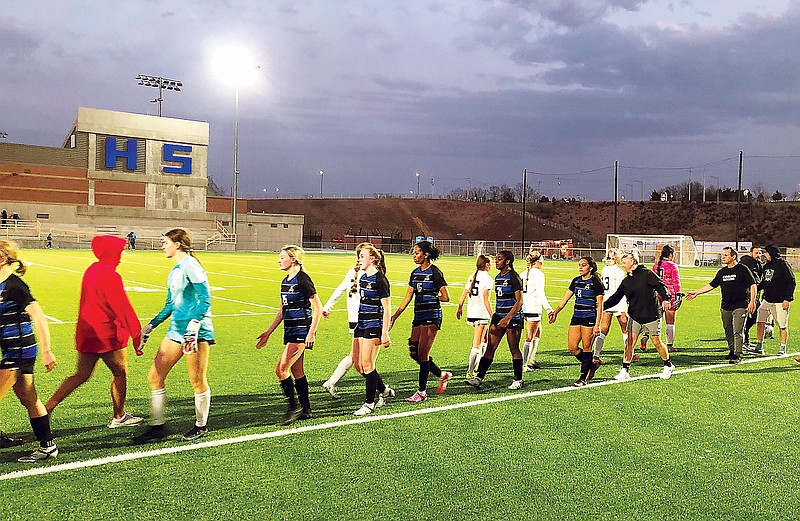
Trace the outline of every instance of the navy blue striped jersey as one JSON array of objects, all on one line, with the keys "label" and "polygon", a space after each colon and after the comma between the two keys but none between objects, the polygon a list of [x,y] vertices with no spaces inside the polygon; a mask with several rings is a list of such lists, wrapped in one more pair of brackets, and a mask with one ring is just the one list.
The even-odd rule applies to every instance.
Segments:
[{"label": "navy blue striped jersey", "polygon": [[577,318],[592,318],[597,316],[597,297],[604,294],[604,287],[602,282],[596,277],[592,277],[584,280],[581,276],[577,276],[570,283],[569,290],[574,293],[575,297],[573,316]]},{"label": "navy blue striped jersey", "polygon": [[[510,270],[504,275],[498,273],[495,278],[495,288],[496,300],[495,315],[503,317],[508,314],[516,303],[516,291],[522,291],[522,282],[517,272]],[[521,319],[521,307],[518,314]]]},{"label": "navy blue striped jersey", "polygon": [[303,336],[308,334],[308,329],[312,322],[311,298],[317,293],[312,281],[307,273],[300,271],[291,279],[285,277],[281,284],[281,300],[285,334]]},{"label": "navy blue striped jersey", "polygon": [[35,301],[27,284],[12,273],[7,279],[0,284],[0,345],[2,349],[2,359],[33,358],[37,356],[38,350],[32,321],[25,309],[29,304]]},{"label": "navy blue striped jersey", "polygon": [[382,320],[384,310],[380,299],[390,297],[390,288],[388,278],[380,271],[378,271],[370,276],[365,274],[359,279],[360,297],[359,312],[358,319],[360,328],[367,329],[382,329],[383,324]]},{"label": "navy blue striped jersey", "polygon": [[414,320],[419,320],[438,319],[442,318],[442,313],[441,306],[438,295],[441,288],[447,286],[444,276],[440,269],[436,266],[432,264],[424,271],[419,266],[410,273],[409,286],[413,288],[415,297],[414,306]]}]

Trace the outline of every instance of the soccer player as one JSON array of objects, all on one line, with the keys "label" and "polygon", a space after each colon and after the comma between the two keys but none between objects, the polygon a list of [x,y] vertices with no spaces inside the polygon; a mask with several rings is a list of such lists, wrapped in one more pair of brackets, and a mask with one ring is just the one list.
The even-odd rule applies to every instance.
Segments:
[{"label": "soccer player", "polygon": [[536,361],[536,355],[540,339],[542,311],[543,307],[549,314],[553,309],[545,293],[545,276],[541,269],[543,265],[543,257],[539,251],[533,250],[526,258],[526,269],[521,276],[523,283],[523,304],[522,311],[525,321],[525,340],[523,344],[523,371],[528,372],[541,367]]},{"label": "soccer player", "polygon": [[491,260],[484,255],[478,255],[476,262],[476,272],[468,278],[465,288],[461,296],[456,313],[457,321],[463,316],[463,304],[467,301],[467,323],[473,326],[474,332],[472,346],[469,357],[466,379],[474,378],[478,362],[486,348],[486,340],[487,326],[492,315],[492,310],[489,295],[493,287],[493,280],[488,273],[491,266]]},{"label": "soccer player", "polygon": [[[620,303],[608,310],[602,313],[599,334],[595,337],[593,356],[593,363],[600,365],[604,364],[600,356],[604,345],[604,341],[610,329],[612,317],[616,317],[622,332],[623,346],[627,346],[627,300],[623,297]],[[610,295],[614,293],[626,275],[625,271],[619,266],[620,260],[620,251],[612,247],[607,253],[604,266],[601,273],[601,279],[604,285],[605,291],[605,295]]]},{"label": "soccer player", "polygon": [[747,314],[755,313],[756,290],[756,283],[750,270],[743,265],[737,262],[737,253],[733,248],[725,246],[722,251],[721,260],[724,265],[709,283],[697,290],[686,294],[687,302],[699,295],[706,293],[717,287],[721,288],[722,299],[721,306],[721,317],[729,349],[728,359],[731,364],[738,364],[741,360],[744,330]]},{"label": "soccer player", "polygon": [[796,285],[795,277],[792,269],[789,265],[781,256],[777,247],[773,245],[767,245],[763,254],[765,259],[763,279],[760,286],[763,291],[763,299],[758,309],[757,324],[758,341],[754,349],[749,351],[758,354],[763,354],[763,343],[767,318],[772,315],[774,322],[780,329],[780,346],[778,356],[787,354],[788,328],[788,317],[790,305],[793,300],[793,296]]},{"label": "soccer player", "polygon": [[[283,418],[283,424],[288,425],[299,419],[307,419],[312,417],[310,404],[308,383],[304,370],[304,351],[313,349],[316,330],[322,314],[322,305],[312,280],[303,268],[304,250],[298,246],[288,245],[282,248],[278,260],[279,268],[287,273],[281,284],[280,296],[282,305],[268,329],[259,335],[256,346],[259,350],[264,346],[275,329],[284,321],[284,334],[283,341],[285,347],[276,367],[275,371],[288,404],[288,409]],[[295,388],[298,394],[295,398]]]},{"label": "soccer player", "polygon": [[487,372],[493,361],[494,355],[501,340],[505,335],[512,358],[514,381],[507,387],[511,390],[517,390],[523,387],[522,353],[519,347],[521,332],[523,327],[522,304],[522,281],[513,266],[514,257],[512,251],[502,250],[495,256],[495,266],[499,271],[495,278],[496,307],[491,322],[486,350],[484,354],[480,359],[475,377],[465,380],[468,384],[476,388],[480,387]]},{"label": "soccer player", "polygon": [[[385,268],[383,253],[372,245],[366,245],[359,253],[360,269],[365,273],[358,279],[360,299],[358,320],[354,333],[356,344],[353,358],[354,366],[365,378],[365,403],[353,413],[356,417],[370,414],[383,405],[386,397],[395,396],[394,391],[383,383],[376,367],[376,360],[381,346],[386,348],[390,347],[389,326],[391,316],[390,293],[390,284],[385,275]],[[374,400],[379,392],[379,400]]]},{"label": "soccer player", "polygon": [[90,378],[98,361],[102,360],[112,373],[111,391],[113,414],[108,427],[113,428],[137,425],[144,419],[125,412],[127,384],[127,343],[132,337],[134,347],[140,355],[141,326],[124,288],[122,279],[116,270],[126,245],[125,239],[112,236],[95,236],[92,241],[92,251],[98,260],[85,271],[82,281],[75,340],[77,353],[76,372],[63,381],[45,405],[49,413],[77,388]]},{"label": "soccer player", "polygon": [[[763,265],[761,261],[762,252],[760,246],[751,246],[749,254],[742,256],[740,263],[747,267],[751,272],[757,285],[760,284],[763,278]],[[751,328],[757,321],[757,313],[749,313],[745,324],[744,335],[744,347],[751,347],[749,333]],[[760,291],[757,291],[755,303],[756,311],[760,305]]]},{"label": "soccer player", "polygon": [[628,274],[614,293],[605,299],[604,310],[611,309],[619,303],[624,296],[628,302],[628,340],[624,354],[622,368],[613,379],[622,381],[631,379],[629,369],[632,361],[634,348],[640,334],[647,333],[664,363],[664,367],[661,375],[662,379],[669,379],[675,368],[670,359],[669,351],[662,343],[660,337],[661,320],[659,310],[659,301],[662,308],[668,309],[670,305],[670,295],[663,281],[653,272],[638,264],[638,257],[633,253],[624,253],[621,259],[623,270]]},{"label": "soccer player", "polygon": [[678,351],[673,347],[675,334],[675,324],[677,311],[680,306],[680,300],[682,296],[681,289],[679,270],[677,265],[674,261],[674,248],[670,245],[664,245],[661,252],[659,260],[654,264],[652,269],[662,280],[671,296],[671,300],[669,308],[664,308],[664,317],[666,324],[666,342],[668,351],[673,352]]},{"label": "soccer player", "polygon": [[157,351],[148,375],[148,381],[151,391],[150,409],[151,413],[150,426],[141,434],[133,439],[133,443],[140,444],[164,439],[167,435],[165,415],[166,398],[165,379],[176,363],[185,355],[189,379],[194,391],[195,425],[180,438],[184,441],[196,440],[208,433],[207,423],[211,400],[211,393],[207,378],[207,371],[211,344],[215,344],[213,326],[211,318],[211,303],[210,288],[206,273],[194,255],[189,234],[184,229],[173,229],[161,236],[161,249],[167,258],[171,258],[175,263],[168,277],[167,295],[164,307],[142,330],[142,340],[144,344],[154,329],[169,318],[169,328]]},{"label": "soccer player", "polygon": [[576,387],[584,387],[593,377],[595,372],[599,365],[593,361],[592,348],[592,340],[600,331],[601,314],[603,309],[604,287],[597,273],[597,263],[589,256],[580,258],[578,265],[579,275],[572,280],[567,291],[558,306],[549,313],[549,320],[551,324],[555,322],[558,314],[572,297],[576,297],[573,314],[568,331],[568,349],[581,363],[580,376],[572,385]]},{"label": "soccer player", "polygon": [[440,252],[430,241],[424,240],[417,243],[412,250],[413,262],[418,265],[411,273],[406,294],[390,319],[389,329],[391,330],[396,320],[405,310],[414,296],[414,315],[409,343],[409,355],[419,364],[418,390],[405,401],[412,403],[418,403],[427,399],[427,380],[431,373],[440,380],[436,391],[439,395],[445,390],[452,373],[440,369],[430,356],[433,343],[442,324],[442,315],[441,302],[449,302],[449,294],[443,272],[431,262],[438,259]]},{"label": "soccer player", "polygon": [[[57,364],[51,345],[47,319],[40,305],[31,294],[29,286],[19,277],[26,273],[26,265],[19,260],[17,246],[12,242],[0,240],[0,324],[0,350],[2,354],[0,361],[0,400],[12,387],[20,402],[27,410],[32,429],[39,443],[39,447],[29,455],[19,458],[18,462],[31,463],[56,457],[58,449],[51,433],[49,413],[39,398],[34,383],[34,366],[37,354],[41,351],[42,362],[49,373]],[[9,437],[6,446],[19,445],[18,440]]]},{"label": "soccer player", "polygon": [[[352,335],[357,324],[360,299],[358,285],[358,281],[364,272],[360,270],[360,263],[358,259],[361,250],[369,242],[361,242],[355,249],[357,259],[354,268],[349,269],[342,281],[322,308],[322,315],[326,319],[331,315],[332,309],[342,296],[346,294],[346,302],[350,332]],[[342,359],[332,374],[321,386],[335,399],[340,397],[336,386],[341,379],[353,365],[353,353],[357,346],[354,337],[351,349],[351,353]]]}]

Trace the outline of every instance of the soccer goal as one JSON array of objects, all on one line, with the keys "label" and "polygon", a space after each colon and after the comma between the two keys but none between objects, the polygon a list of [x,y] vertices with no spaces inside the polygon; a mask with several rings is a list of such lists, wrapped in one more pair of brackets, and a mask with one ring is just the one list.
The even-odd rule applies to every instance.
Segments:
[{"label": "soccer goal", "polygon": [[695,266],[698,260],[698,253],[692,236],[686,235],[634,235],[608,234],[606,240],[606,249],[615,248],[625,251],[630,251],[637,247],[640,255],[640,262],[652,264],[658,260],[663,246],[670,245],[675,249],[674,260],[679,266]]}]

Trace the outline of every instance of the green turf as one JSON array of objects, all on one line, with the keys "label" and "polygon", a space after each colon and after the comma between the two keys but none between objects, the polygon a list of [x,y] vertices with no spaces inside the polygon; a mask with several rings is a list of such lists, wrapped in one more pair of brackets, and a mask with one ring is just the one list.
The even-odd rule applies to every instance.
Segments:
[{"label": "green turf", "polygon": [[[789,358],[675,375],[671,380],[636,381],[331,428],[0,482],[2,519],[106,519],[116,517],[148,519],[372,519],[565,519],[583,517],[606,519],[794,519],[800,498],[793,446],[796,431],[799,373]],[[209,435],[203,441],[282,431],[278,423],[285,407],[273,369],[282,348],[278,333],[261,352],[254,348],[255,338],[271,320],[278,302],[277,254],[200,254],[211,283],[218,345],[213,348],[209,377],[213,395]],[[37,365],[37,386],[44,400],[74,367],[73,336],[81,273],[94,260],[88,251],[31,251],[22,253],[33,264],[25,277],[48,316],[59,367],[48,375]],[[108,429],[110,373],[100,365],[93,378],[55,410],[52,423],[61,453],[53,465],[133,452],[128,440],[141,429]],[[413,312],[409,308],[391,332],[393,344],[377,361],[384,380],[398,390],[398,397],[381,410],[382,415],[512,395],[510,356],[502,345],[483,387],[476,391],[456,379],[444,394],[412,406],[401,401],[416,389],[416,367],[407,354],[406,342]],[[314,350],[305,357],[315,417],[296,426],[349,421],[363,399],[363,379],[352,371],[341,382],[342,399],[333,401],[319,386],[350,348],[343,301],[333,315],[321,325]],[[719,318],[719,293],[715,292],[685,304],[678,314],[675,364],[681,369],[719,364],[727,351]],[[119,267],[135,307],[143,319],[150,319],[163,305],[165,280],[173,264],[159,252],[130,252]],[[526,374],[524,392],[562,388],[577,378],[578,362],[565,351],[568,309],[553,326],[545,325],[539,359],[545,369]],[[439,365],[463,378],[473,329],[455,320],[451,303],[432,354]],[[170,441],[149,448],[185,446],[177,439],[193,422],[192,391],[181,363],[168,378]],[[27,437],[27,446],[0,451],[0,474],[31,468],[15,459],[35,446],[24,410],[11,393],[0,402],[0,428]],[[324,302],[355,259],[353,255],[309,254],[305,264]],[[167,328],[162,324],[141,359],[129,352],[129,411],[146,415],[148,407],[146,376],[158,340]],[[552,262],[545,265],[550,301],[557,304],[578,267],[572,262]],[[446,258],[438,263],[450,283],[454,302],[473,267],[471,259]],[[413,264],[407,255],[387,258],[395,306],[400,300]],[[615,375],[621,355],[619,329],[611,329],[599,381]],[[714,268],[682,269],[684,288],[699,288],[712,278]],[[633,376],[660,372],[661,362],[651,350],[633,370]],[[790,316],[790,347],[796,345],[797,319]],[[768,355],[777,352],[777,342],[768,342]]]}]

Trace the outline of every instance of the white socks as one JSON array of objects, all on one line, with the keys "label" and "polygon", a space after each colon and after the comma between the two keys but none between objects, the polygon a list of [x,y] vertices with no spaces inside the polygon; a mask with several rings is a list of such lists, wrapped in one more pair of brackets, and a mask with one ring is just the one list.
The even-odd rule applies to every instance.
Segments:
[{"label": "white socks", "polygon": [[529,363],[531,351],[532,349],[532,342],[528,342],[526,341],[523,345],[523,354],[522,361],[523,359],[523,364],[526,365]]},{"label": "white socks", "polygon": [[666,343],[670,346],[674,344],[675,326],[674,324],[667,324],[666,327]]},{"label": "white socks", "polygon": [[196,394],[194,396],[196,419],[196,427],[204,427],[206,426],[209,414],[211,399],[210,387],[204,393]]},{"label": "white socks", "polygon": [[335,386],[338,382],[346,373],[353,365],[352,357],[350,355],[346,355],[340,362],[328,380],[329,384]]},{"label": "white socks", "polygon": [[469,358],[468,371],[466,372],[471,373],[476,370],[478,362],[481,356],[481,350],[473,347],[470,352]]},{"label": "white socks", "polygon": [[156,426],[165,424],[166,389],[160,389],[151,391],[151,425]]},{"label": "white socks", "polygon": [[601,332],[595,339],[593,356],[598,359],[603,348],[604,342],[606,335]]}]

